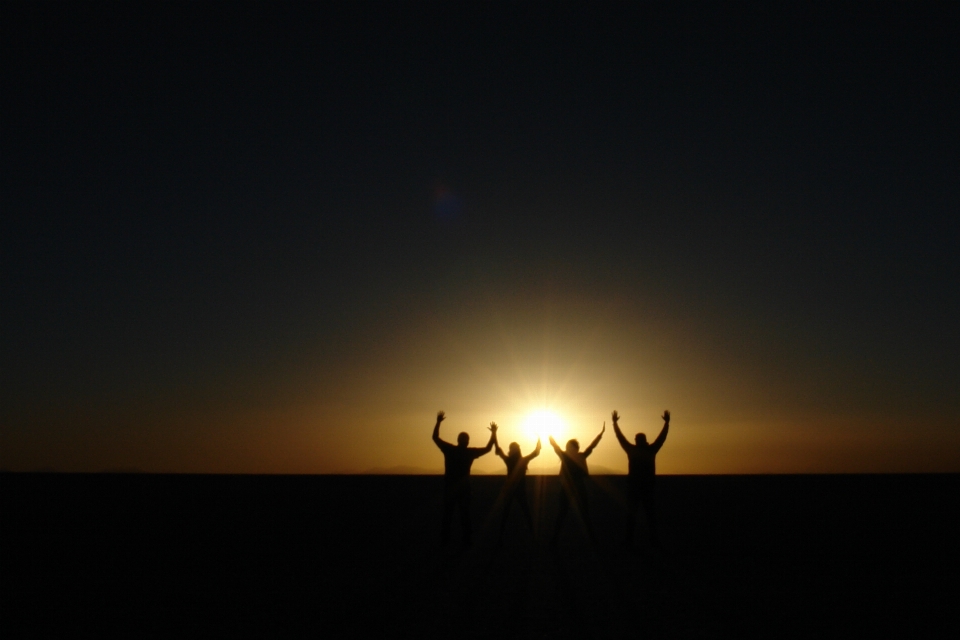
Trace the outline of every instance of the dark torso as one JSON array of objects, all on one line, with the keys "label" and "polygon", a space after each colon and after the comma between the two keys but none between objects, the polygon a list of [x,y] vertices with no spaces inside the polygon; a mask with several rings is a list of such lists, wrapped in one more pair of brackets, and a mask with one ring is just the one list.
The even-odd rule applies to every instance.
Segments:
[{"label": "dark torso", "polygon": [[518,481],[524,477],[528,469],[529,461],[523,457],[519,456],[513,457],[508,457],[504,460],[507,467],[507,472],[508,480],[512,482]]},{"label": "dark torso", "polygon": [[561,481],[569,486],[573,486],[580,488],[585,486],[586,479],[589,474],[587,466],[586,457],[581,453],[576,453],[564,452],[561,456],[561,462],[560,477]]},{"label": "dark torso", "polygon": [[656,471],[655,466],[655,460],[657,451],[652,445],[646,444],[637,444],[628,451],[629,470],[629,474],[632,479],[646,479],[654,476]]},{"label": "dark torso", "polygon": [[445,462],[445,481],[447,485],[458,483],[464,481],[469,477],[472,463],[478,456],[477,450],[464,447],[449,446],[442,449]]}]

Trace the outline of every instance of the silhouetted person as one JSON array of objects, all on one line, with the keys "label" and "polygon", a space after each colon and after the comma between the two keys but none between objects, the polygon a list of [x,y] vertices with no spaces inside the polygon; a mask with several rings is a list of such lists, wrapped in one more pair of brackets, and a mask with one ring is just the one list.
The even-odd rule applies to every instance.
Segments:
[{"label": "silhouetted person", "polygon": [[495,440],[495,453],[503,460],[507,467],[507,477],[499,499],[503,508],[500,537],[502,539],[512,502],[516,499],[531,531],[534,532],[533,523],[527,500],[525,486],[526,475],[529,463],[541,453],[541,443],[538,438],[535,450],[527,456],[522,456],[520,448],[515,441],[508,446],[509,454],[505,454]]},{"label": "silhouetted person", "polygon": [[587,479],[589,474],[586,460],[598,444],[605,431],[605,422],[603,430],[582,453],[577,439],[572,439],[567,442],[565,450],[561,450],[552,436],[548,439],[561,461],[561,466],[559,476],[561,486],[559,510],[553,540],[553,545],[557,543],[562,526],[572,502],[576,513],[582,521],[591,540],[595,539],[589,519],[587,496]]},{"label": "silhouetted person", "polygon": [[626,534],[626,543],[631,544],[638,510],[641,506],[647,517],[653,542],[656,546],[660,544],[655,511],[655,481],[656,477],[655,458],[665,441],[669,430],[670,412],[665,410],[663,414],[664,426],[653,444],[648,443],[644,433],[636,433],[635,444],[631,444],[623,435],[618,424],[619,416],[616,410],[612,412],[613,427],[617,438],[628,457],[629,465],[628,483],[629,501],[629,513]]},{"label": "silhouetted person", "polygon": [[468,448],[469,435],[462,431],[458,436],[456,446],[442,440],[439,436],[440,423],[445,419],[444,411],[439,411],[433,433],[433,440],[443,453],[445,462],[445,485],[442,522],[442,541],[445,546],[449,542],[451,521],[453,516],[454,509],[459,508],[463,539],[468,546],[472,540],[472,534],[470,518],[471,494],[469,480],[470,470],[474,460],[486,454],[493,448],[496,436],[497,425],[493,422],[489,428],[491,432],[490,442],[483,448]]}]

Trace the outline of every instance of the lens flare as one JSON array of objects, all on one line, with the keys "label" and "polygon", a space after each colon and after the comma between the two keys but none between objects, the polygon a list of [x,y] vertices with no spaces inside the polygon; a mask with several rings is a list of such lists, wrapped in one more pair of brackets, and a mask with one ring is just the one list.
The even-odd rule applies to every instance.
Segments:
[{"label": "lens flare", "polygon": [[538,409],[528,414],[523,422],[523,430],[526,435],[533,439],[540,438],[545,445],[548,441],[549,437],[552,436],[560,442],[566,431],[566,426],[564,421],[558,413],[548,409]]}]

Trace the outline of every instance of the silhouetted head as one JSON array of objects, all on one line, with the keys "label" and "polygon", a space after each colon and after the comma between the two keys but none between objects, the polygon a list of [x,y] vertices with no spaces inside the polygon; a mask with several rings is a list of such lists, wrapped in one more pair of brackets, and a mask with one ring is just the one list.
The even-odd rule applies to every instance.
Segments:
[{"label": "silhouetted head", "polygon": [[465,432],[461,432],[457,438],[458,445],[461,447],[467,447],[469,443],[469,435]]},{"label": "silhouetted head", "polygon": [[518,443],[514,442],[511,442],[508,448],[510,457],[520,456],[521,452]]},{"label": "silhouetted head", "polygon": [[577,439],[570,439],[566,444],[566,451],[574,453],[579,452],[580,447],[579,443]]},{"label": "silhouetted head", "polygon": [[646,435],[643,433],[637,433],[635,437],[635,441],[637,445],[646,445],[647,443]]}]

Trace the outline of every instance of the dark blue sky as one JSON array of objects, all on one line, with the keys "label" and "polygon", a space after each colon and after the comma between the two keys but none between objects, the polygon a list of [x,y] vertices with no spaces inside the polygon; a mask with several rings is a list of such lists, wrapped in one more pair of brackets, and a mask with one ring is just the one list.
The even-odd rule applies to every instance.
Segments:
[{"label": "dark blue sky", "polygon": [[[601,299],[624,324],[682,327],[682,338],[662,359],[712,362],[704,376],[742,375],[751,379],[743,404],[767,397],[773,411],[837,412],[936,420],[960,461],[960,270],[957,263],[960,201],[960,53],[957,12],[941,4],[645,5],[638,7],[459,5],[444,8],[347,4],[339,9],[178,3],[113,5],[5,4],[2,21],[2,326],[4,466],[83,466],[82,462],[44,462],[44,442],[83,441],[87,422],[135,429],[142,416],[200,406],[216,412],[297,404],[303,397],[354,398],[315,380],[409,375],[381,344],[415,343],[425,314],[446,327],[463,321],[463,342],[483,341],[484,330],[462,319],[495,313],[511,335],[535,334]],[[107,466],[128,464],[120,453],[101,456]],[[88,417],[71,427],[57,426],[79,411]],[[429,412],[457,400],[440,397],[423,408]],[[156,446],[175,419],[148,440]]]}]

